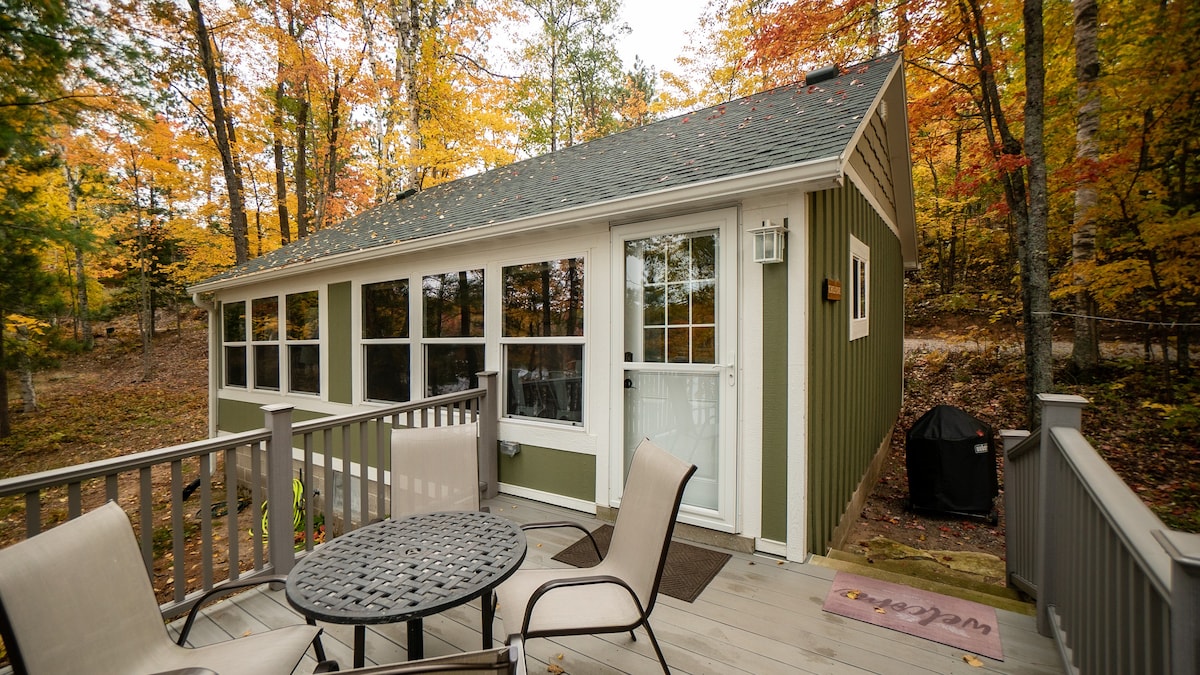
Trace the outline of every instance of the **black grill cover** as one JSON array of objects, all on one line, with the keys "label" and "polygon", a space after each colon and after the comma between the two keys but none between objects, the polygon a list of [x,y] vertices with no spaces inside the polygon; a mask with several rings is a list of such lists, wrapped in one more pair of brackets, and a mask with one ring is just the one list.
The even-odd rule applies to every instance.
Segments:
[{"label": "black grill cover", "polygon": [[998,489],[995,448],[992,428],[960,409],[949,405],[939,405],[924,414],[910,429],[906,438],[906,461],[911,505],[913,509],[985,515],[991,512]]}]

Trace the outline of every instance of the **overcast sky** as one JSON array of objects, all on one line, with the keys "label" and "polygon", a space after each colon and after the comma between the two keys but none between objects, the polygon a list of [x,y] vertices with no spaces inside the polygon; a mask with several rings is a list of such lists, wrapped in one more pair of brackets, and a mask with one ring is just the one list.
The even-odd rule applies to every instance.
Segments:
[{"label": "overcast sky", "polygon": [[631,67],[635,55],[640,56],[643,61],[660,73],[664,70],[679,70],[674,61],[680,50],[687,40],[686,31],[694,29],[705,6],[705,0],[624,0],[621,12],[623,18],[631,29],[631,33],[622,37],[620,51],[627,67]]}]

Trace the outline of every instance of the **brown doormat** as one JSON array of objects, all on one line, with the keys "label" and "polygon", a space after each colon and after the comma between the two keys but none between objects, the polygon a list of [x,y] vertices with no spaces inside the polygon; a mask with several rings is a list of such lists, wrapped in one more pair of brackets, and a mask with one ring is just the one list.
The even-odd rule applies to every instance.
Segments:
[{"label": "brown doormat", "polygon": [[[730,554],[691,545],[673,540],[670,544],[659,591],[669,596],[688,602],[694,601],[730,558]],[[554,560],[582,568],[596,565],[599,561],[586,535],[554,556]],[[612,525],[604,524],[592,533],[602,553],[607,554],[613,529]]]}]

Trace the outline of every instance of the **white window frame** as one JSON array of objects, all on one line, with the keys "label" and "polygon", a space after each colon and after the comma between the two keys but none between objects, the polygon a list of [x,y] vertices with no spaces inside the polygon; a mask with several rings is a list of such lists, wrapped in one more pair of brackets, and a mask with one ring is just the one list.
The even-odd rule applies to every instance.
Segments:
[{"label": "white window frame", "polygon": [[[584,254],[565,254],[560,256],[539,257],[521,262],[507,261],[498,265],[499,271],[500,294],[498,311],[500,324],[498,335],[498,343],[500,355],[501,391],[508,392],[508,384],[503,378],[507,378],[509,370],[508,363],[508,347],[515,345],[582,345],[582,363],[579,365],[581,396],[586,401],[587,389],[586,365],[588,356],[587,340],[588,328],[587,278],[590,270],[588,257]],[[583,261],[584,277],[582,286],[584,314],[583,320],[584,336],[509,337],[504,335],[503,328],[505,301],[503,294],[504,273],[507,268],[539,263],[564,261],[573,258]],[[504,394],[501,410],[501,417],[507,420],[550,424],[558,426],[579,428],[587,426],[587,404],[582,405],[580,422],[508,413],[509,402],[507,393]]]},{"label": "white window frame", "polygon": [[[321,370],[322,359],[320,333],[320,318],[321,296],[319,289],[314,288],[306,291],[300,291],[280,294],[280,365],[281,391],[285,385],[288,395],[311,397],[318,397],[322,395],[323,381]],[[317,329],[317,337],[310,339],[294,339],[289,337],[288,310],[287,303],[289,297],[311,293],[316,294],[318,312],[316,317]],[[315,346],[317,350],[317,364],[318,372],[316,392],[294,390],[291,380],[292,355],[291,346]]]},{"label": "white window frame", "polygon": [[863,242],[850,234],[849,286],[848,293],[849,339],[853,341],[869,335],[870,313],[870,248]]},{"label": "white window frame", "polygon": [[[320,339],[299,340],[287,338],[287,296],[316,292],[318,300],[318,336],[322,329],[321,324],[324,317],[324,295],[320,288],[314,287],[301,290],[269,292],[222,301],[222,320],[221,343],[222,357],[221,388],[274,396],[289,396],[321,398],[326,387],[324,372],[324,352]],[[315,345],[318,349],[318,364],[322,371],[318,386],[319,392],[292,391],[290,380],[290,345]],[[264,387],[259,383],[255,369],[255,347],[276,347],[279,372],[278,387]],[[253,331],[254,302],[273,298],[276,300],[275,331],[273,336],[265,339],[255,339]],[[246,351],[246,385],[229,385],[227,377],[228,364],[224,363],[225,347],[244,347]],[[243,304],[245,341],[226,341],[224,334],[224,305]]]},{"label": "white window frame", "polygon": [[[449,268],[409,275],[410,313],[410,340],[414,334],[414,315],[420,323],[418,335],[410,348],[410,378],[414,378],[415,391],[419,393],[419,399],[432,396],[428,375],[429,360],[428,349],[435,346],[484,346],[484,354],[482,367],[486,367],[489,330],[488,317],[492,310],[489,305],[488,280],[493,273],[491,266],[483,261],[476,263],[465,264]],[[483,310],[484,334],[480,336],[467,336],[431,337],[426,334],[424,283],[426,277],[444,275],[457,274],[464,271],[469,272],[481,272],[483,280]],[[414,300],[413,291],[413,278],[420,279],[417,289],[418,295]],[[413,352],[415,349],[420,351],[419,366]],[[420,370],[419,375],[415,374],[418,366]]]},{"label": "white window frame", "polygon": [[[414,339],[414,300],[412,276],[401,276],[361,282],[357,285],[357,301],[355,309],[359,316],[357,324],[356,337],[359,344],[360,366],[357,370],[360,375],[361,398],[363,402],[389,405],[413,401],[413,393],[418,387],[418,374],[416,370],[416,352],[419,348],[419,341]],[[407,299],[408,337],[372,338],[363,337],[363,326],[366,320],[362,313],[363,294],[368,286],[385,283],[401,282],[407,283]],[[390,401],[382,399],[375,399],[368,397],[369,373],[367,367],[367,351],[369,346],[406,345],[409,351],[409,397],[404,401]],[[424,391],[422,383],[420,391]]]},{"label": "white window frame", "polygon": [[[221,308],[221,388],[226,388],[247,391],[251,389],[251,371],[252,355],[250,345],[250,336],[248,332],[249,323],[247,319],[251,303],[246,299],[231,301],[223,301]],[[243,339],[239,341],[229,341],[225,340],[226,322],[225,311],[229,306],[239,304],[243,305],[242,322]],[[244,382],[240,384],[230,384],[228,376],[229,362],[227,349],[231,347],[243,349],[243,376]]]}]

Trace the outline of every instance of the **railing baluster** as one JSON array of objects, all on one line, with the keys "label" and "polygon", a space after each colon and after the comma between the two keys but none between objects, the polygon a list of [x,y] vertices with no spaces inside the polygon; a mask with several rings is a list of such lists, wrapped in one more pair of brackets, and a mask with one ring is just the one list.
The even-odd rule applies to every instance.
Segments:
[{"label": "railing baluster", "polygon": [[171,463],[169,492],[170,496],[171,521],[174,592],[173,594],[175,602],[181,602],[186,594],[186,560],[185,547],[186,539],[183,520],[181,492],[183,484],[182,479],[182,460],[176,460]]},{"label": "railing baluster", "polygon": [[30,538],[41,532],[41,515],[40,492],[38,489],[25,493],[26,529],[26,538]]},{"label": "railing baluster", "polygon": [[119,501],[119,474],[113,473],[105,476],[105,497],[106,501]]},{"label": "railing baluster", "polygon": [[342,479],[341,483],[343,531],[348,532],[356,528],[352,519],[352,461],[350,446],[350,432],[348,426],[343,425],[341,429],[342,453]]},{"label": "railing baluster", "polygon": [[240,576],[240,533],[238,523],[239,510],[237,465],[238,447],[232,447],[225,450],[224,455],[225,484],[226,494],[226,513],[225,517],[229,550],[228,557],[228,577],[230,581],[237,580]]},{"label": "railing baluster", "polygon": [[139,470],[140,491],[139,514],[141,530],[141,546],[143,558],[148,572],[152,573],[154,564],[153,547],[154,528],[153,509],[152,476],[150,467],[145,467]]},{"label": "railing baluster", "polygon": [[357,454],[360,474],[360,517],[363,524],[370,522],[372,515],[370,511],[370,494],[369,435],[370,421],[362,421],[357,424],[359,445]]},{"label": "railing baluster", "polygon": [[262,522],[263,482],[265,478],[262,465],[263,443],[255,443],[250,446],[251,462],[251,478],[250,482],[251,490],[251,523],[253,562],[255,572],[264,568],[264,534]]},{"label": "railing baluster", "polygon": [[73,519],[79,517],[82,512],[82,495],[81,491],[82,485],[81,481],[73,481],[68,486],[68,518]]},{"label": "railing baluster", "polygon": [[[327,539],[331,536],[336,514],[333,500],[336,487],[333,465],[333,453],[332,449],[333,439],[333,432],[331,428],[323,429],[323,444],[322,448],[324,461],[324,475],[323,482],[325,494],[323,499],[326,523]],[[339,532],[348,531],[343,523]]]},{"label": "railing baluster", "polygon": [[312,551],[314,545],[315,525],[315,512],[317,508],[315,496],[315,482],[313,456],[313,437],[312,433],[305,433],[302,438],[303,456],[303,473],[305,513],[304,521],[305,541],[304,547],[306,551]]},{"label": "railing baluster", "polygon": [[391,427],[387,416],[382,416],[374,420],[376,456],[374,464],[376,471],[375,478],[376,502],[375,517],[381,519],[388,513],[386,509],[386,494],[388,490],[385,478],[385,468],[388,464],[390,451],[390,431]]},{"label": "railing baluster", "polygon": [[214,580],[213,568],[214,536],[212,517],[212,482],[211,470],[213,461],[211,456],[200,456],[198,463],[200,485],[199,492],[200,508],[199,512],[200,522],[201,550],[201,579],[202,587],[206,589],[212,588]]}]

